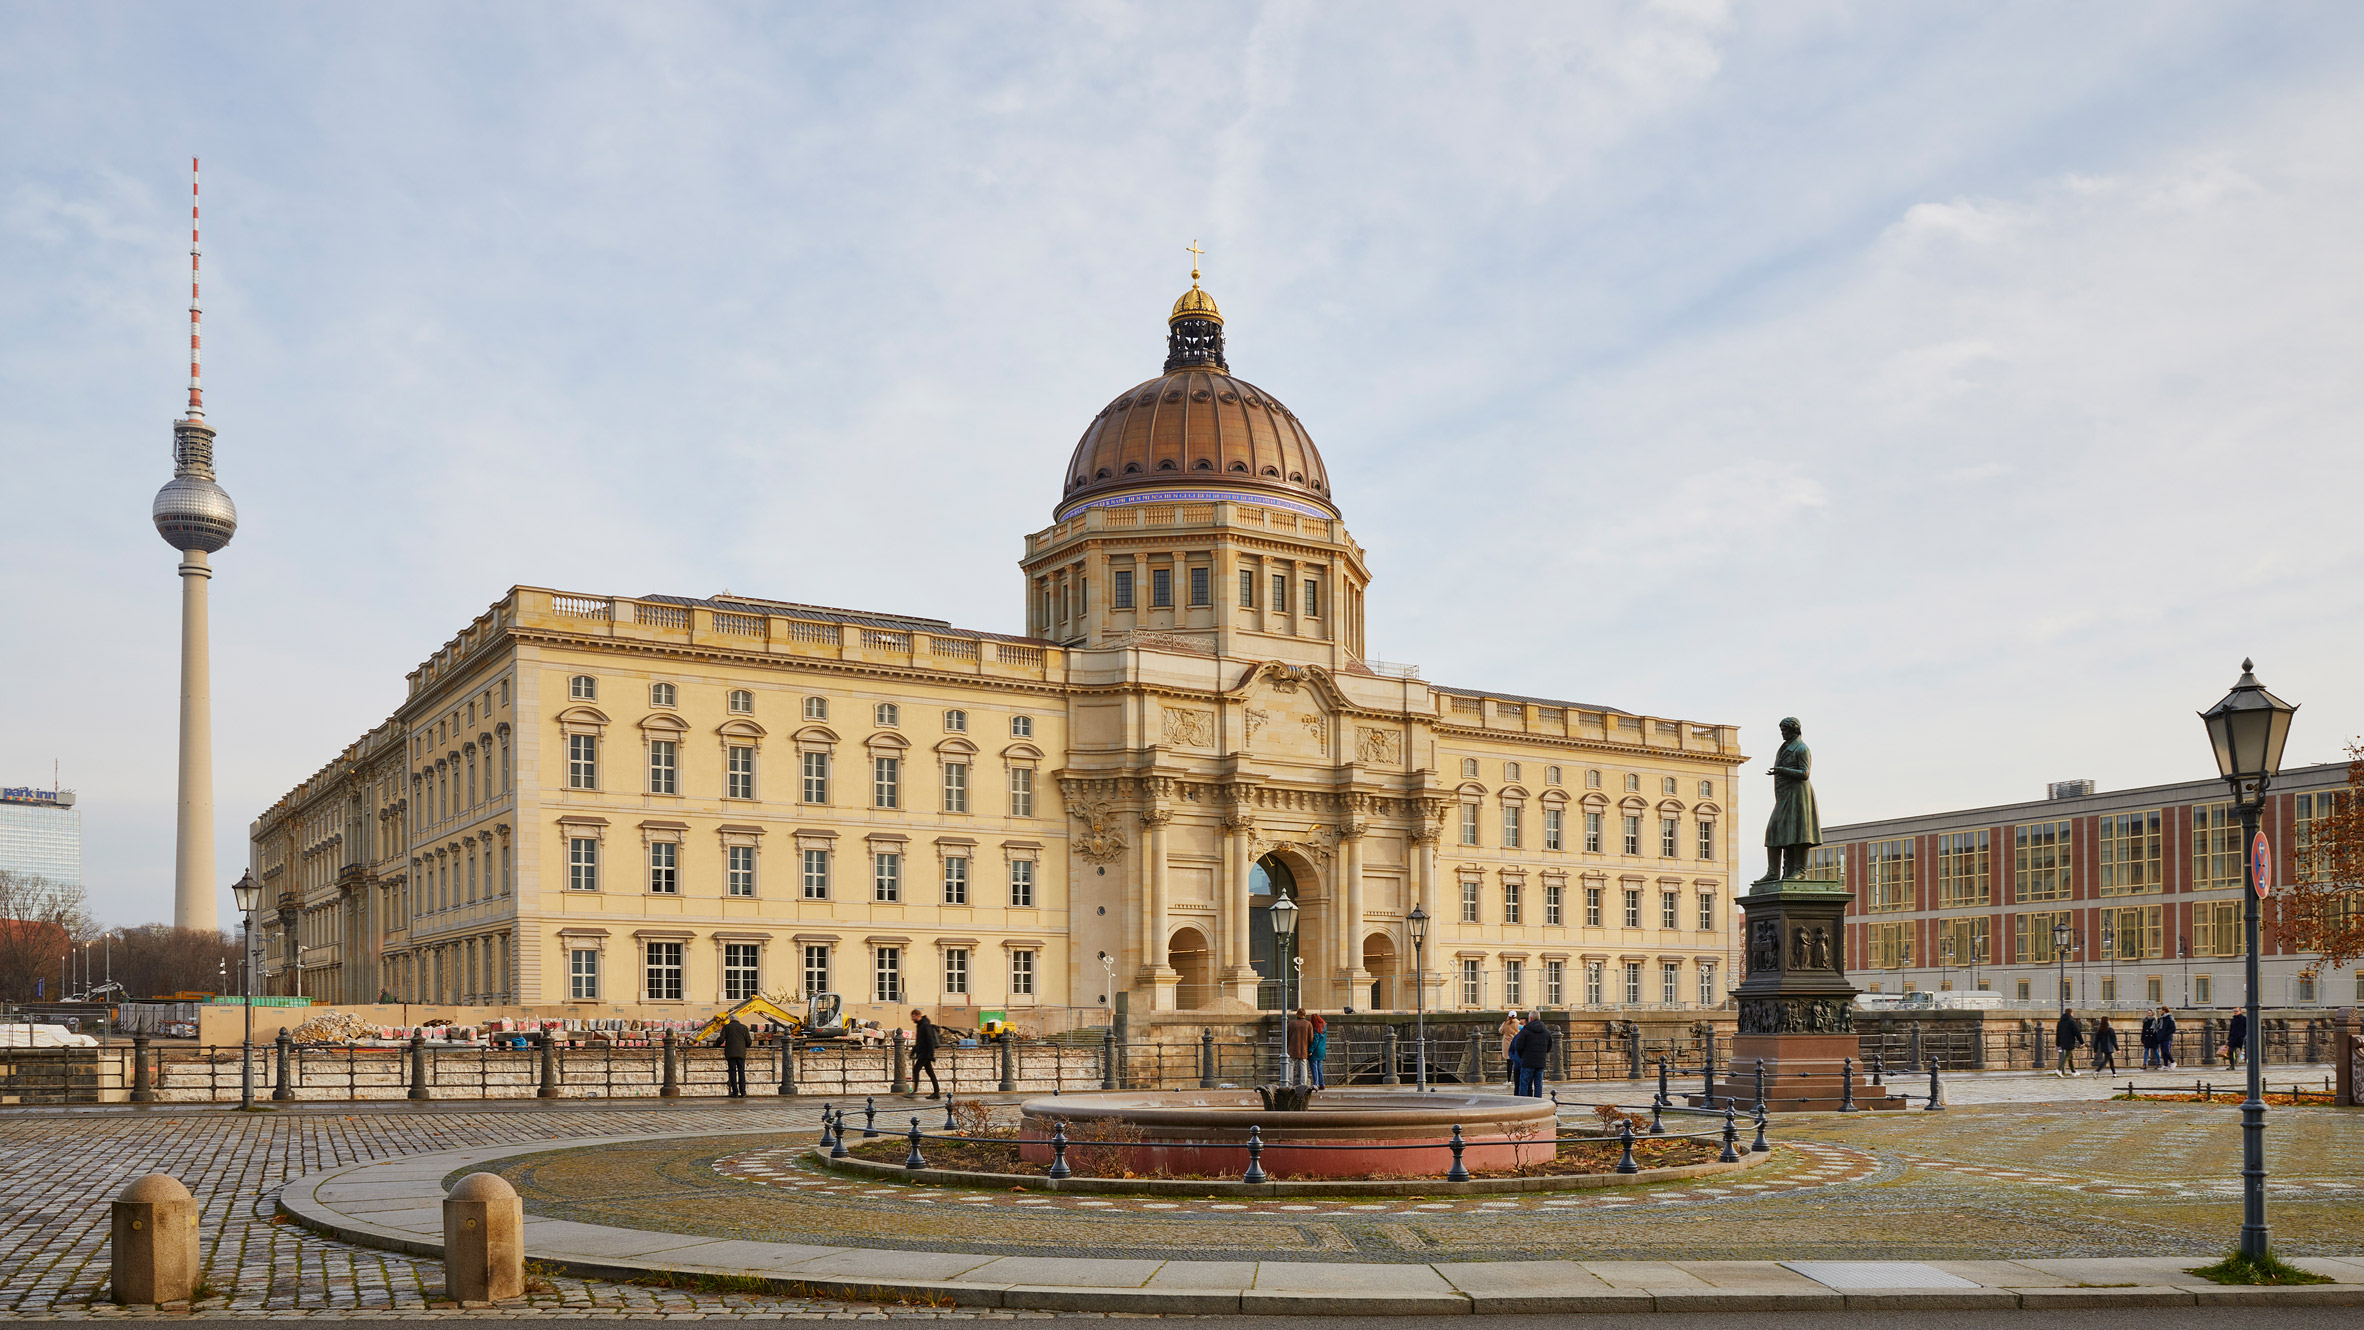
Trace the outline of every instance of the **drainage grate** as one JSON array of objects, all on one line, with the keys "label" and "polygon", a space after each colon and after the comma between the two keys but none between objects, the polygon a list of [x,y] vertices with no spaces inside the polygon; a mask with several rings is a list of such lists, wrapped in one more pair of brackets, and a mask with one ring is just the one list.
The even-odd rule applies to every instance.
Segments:
[{"label": "drainage grate", "polygon": [[1975,1282],[1944,1272],[1924,1263],[1892,1261],[1858,1262],[1832,1261],[1793,1261],[1782,1263],[1788,1268],[1835,1289],[1876,1289],[1899,1288],[1922,1289],[1983,1287]]}]

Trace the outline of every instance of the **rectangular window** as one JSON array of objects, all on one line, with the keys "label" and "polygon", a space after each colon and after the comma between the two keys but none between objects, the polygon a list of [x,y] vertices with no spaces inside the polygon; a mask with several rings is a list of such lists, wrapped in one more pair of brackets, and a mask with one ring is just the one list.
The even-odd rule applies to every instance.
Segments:
[{"label": "rectangular window", "polygon": [[733,1003],[755,996],[759,989],[759,945],[754,943],[726,943],[723,948],[724,1000]]},{"label": "rectangular window", "polygon": [[1508,1008],[1522,1005],[1524,1001],[1524,966],[1521,960],[1505,960],[1503,972],[1503,1001]]},{"label": "rectangular window", "polygon": [[1720,1003],[1720,995],[1716,992],[1715,977],[1716,965],[1710,961],[1700,961],[1697,970],[1697,1002],[1703,1008],[1712,1008]]},{"label": "rectangular window", "polygon": [[1939,834],[1935,839],[1937,903],[1939,909],[1985,906],[1991,904],[1991,858],[1988,831],[1980,831]]},{"label": "rectangular window", "polygon": [[1483,1003],[1483,978],[1482,961],[1472,958],[1461,960],[1461,1005],[1466,1008],[1478,1008]]},{"label": "rectangular window", "polygon": [[678,794],[677,770],[677,745],[675,741],[652,740],[649,745],[649,792],[653,794],[670,795]]},{"label": "rectangular window", "polygon": [[809,900],[825,900],[830,898],[830,852],[825,849],[807,849],[802,852],[802,898]]},{"label": "rectangular window", "polygon": [[600,998],[599,952],[591,948],[575,948],[569,950],[569,994],[571,1000],[594,1001]]},{"label": "rectangular window", "polygon": [[967,905],[969,861],[965,856],[947,856],[943,862],[943,903],[947,905]]},{"label": "rectangular window", "polygon": [[1624,1002],[1628,1005],[1639,1005],[1642,1001],[1642,963],[1638,961],[1628,961],[1623,964],[1624,986]]},{"label": "rectangular window", "polygon": [[1661,817],[1660,822],[1660,858],[1676,858],[1679,850],[1679,819],[1672,817]]},{"label": "rectangular window", "polygon": [[1028,859],[1015,859],[1010,862],[1010,903],[1013,908],[1032,908],[1035,904],[1035,861]]},{"label": "rectangular window", "polygon": [[2117,907],[2100,912],[2104,930],[2102,958],[2115,961],[2136,961],[2159,958],[2162,954],[2162,906]]},{"label": "rectangular window", "polygon": [[2162,889],[2162,817],[2158,809],[2153,811],[2102,815],[2098,820],[2098,895],[2109,896],[2157,892]]},{"label": "rectangular window", "polygon": [[1031,817],[1033,813],[1033,780],[1034,772],[1032,768],[1016,767],[1009,770],[1010,791],[1009,796],[1011,817]]},{"label": "rectangular window", "polygon": [[727,895],[734,897],[755,897],[755,847],[744,845],[727,846]]},{"label": "rectangular window", "polygon": [[1523,891],[1522,885],[1517,883],[1505,883],[1502,888],[1503,902],[1503,924],[1514,925],[1521,923],[1521,898]]},{"label": "rectangular window", "polygon": [[1030,950],[1015,950],[1010,953],[1010,992],[1012,996],[1032,996],[1035,991],[1035,953]]},{"label": "rectangular window", "polygon": [[1560,926],[1564,924],[1564,886],[1553,884],[1545,887],[1545,917],[1544,921],[1547,926]]},{"label": "rectangular window", "polygon": [[2015,830],[2015,901],[2020,902],[2062,900],[2071,897],[2073,883],[2072,822],[2060,821],[2017,826]]},{"label": "rectangular window", "polygon": [[1664,929],[1680,929],[1680,892],[1670,891],[1662,891],[1660,927]]},{"label": "rectangular window", "polygon": [[1288,580],[1286,573],[1276,572],[1271,575],[1271,594],[1269,609],[1276,613],[1287,613],[1287,602]]},{"label": "rectangular window", "polygon": [[569,885],[572,890],[593,891],[598,890],[598,839],[591,837],[572,837],[569,841]]},{"label": "rectangular window", "polygon": [[[2311,793],[2299,793],[2293,798],[2294,832],[2287,860],[2287,872],[2292,882],[2307,883],[2330,880],[2334,873],[2328,836],[2318,837],[2318,824],[2332,817],[2346,805],[2346,791]],[[2349,909],[2364,908],[2351,900],[2346,904]]]},{"label": "rectangular window", "polygon": [[808,720],[819,721],[826,721],[828,714],[827,699],[820,697],[805,697],[802,706],[803,717]]},{"label": "rectangular window", "polygon": [[1698,906],[1697,929],[1703,932],[1713,932],[1716,928],[1716,894],[1711,891],[1701,891],[1698,896]]},{"label": "rectangular window", "polygon": [[965,948],[947,948],[944,953],[943,993],[947,996],[962,996],[969,993],[969,951]]},{"label": "rectangular window", "polygon": [[1545,810],[1544,825],[1544,848],[1549,851],[1558,851],[1564,849],[1564,810],[1557,808],[1550,808]]},{"label": "rectangular window", "polygon": [[679,844],[666,841],[654,841],[648,845],[649,865],[649,891],[658,894],[679,894],[678,858]]},{"label": "rectangular window", "polygon": [[1523,810],[1521,806],[1513,804],[1504,806],[1502,810],[1502,844],[1504,848],[1516,849],[1521,847],[1521,826]]},{"label": "rectangular window", "polygon": [[810,944],[802,948],[803,995],[808,998],[830,992],[830,947],[825,944]]},{"label": "rectangular window", "polygon": [[1239,572],[1239,606],[1245,608],[1254,608],[1254,596],[1255,576],[1253,571],[1243,567]]},{"label": "rectangular window", "polygon": [[1477,804],[1464,802],[1460,809],[1460,844],[1474,846],[1479,843],[1479,810]]},{"label": "rectangular window", "polygon": [[899,797],[900,759],[889,757],[877,757],[873,759],[874,771],[874,807],[882,809],[895,809],[900,807]]},{"label": "rectangular window", "polygon": [[1622,819],[1622,854],[1629,856],[1638,856],[1640,852],[1640,832],[1641,818],[1637,815],[1625,815]]},{"label": "rectangular window", "polygon": [[1133,573],[1131,569],[1119,569],[1112,572],[1111,609],[1129,610],[1135,608],[1134,598]]},{"label": "rectangular window", "polygon": [[1584,889],[1585,915],[1584,922],[1587,927],[1599,927],[1603,925],[1603,888],[1589,886]]},{"label": "rectangular window", "polygon": [[1597,854],[1603,852],[1603,813],[1588,810],[1583,815],[1584,837],[1583,852]]},{"label": "rectangular window", "polygon": [[2193,953],[2199,955],[2232,957],[2242,955],[2245,949],[2240,901],[2197,901],[2192,905],[2194,922]]},{"label": "rectangular window", "polygon": [[1301,612],[1308,616],[1318,616],[1320,612],[1320,581],[1314,578],[1303,579]]},{"label": "rectangular window", "polygon": [[1173,604],[1172,585],[1172,570],[1168,568],[1152,568],[1151,573],[1151,608],[1171,608]]},{"label": "rectangular window", "polygon": [[945,812],[962,813],[967,812],[968,776],[968,767],[966,763],[950,762],[943,765],[943,808]]},{"label": "rectangular window", "polygon": [[652,941],[645,944],[645,1000],[660,1001],[678,1001],[684,997],[683,966],[683,943],[676,941]]},{"label": "rectangular window", "polygon": [[1544,991],[1543,1002],[1550,1006],[1565,1006],[1565,962],[1560,960],[1546,960],[1544,964]]},{"label": "rectangular window", "polygon": [[1642,924],[1642,890],[1628,888],[1623,893],[1623,906],[1622,923],[1625,928],[1640,928]]},{"label": "rectangular window", "polygon": [[[2193,981],[2193,998],[2195,1005],[2204,1006],[2213,1005],[2212,976],[2203,974],[2194,976]],[[2027,981],[2020,982],[2021,998],[2026,998]]]},{"label": "rectangular window", "polygon": [[892,852],[874,852],[874,903],[900,903],[901,854]]},{"label": "rectangular window", "polygon": [[2015,961],[2021,964],[2051,964],[2057,961],[2054,936],[2055,926],[2062,923],[2071,924],[2069,959],[2075,959],[2074,921],[2069,911],[2053,912],[2024,912],[2013,916]]},{"label": "rectangular window", "polygon": [[1915,840],[1906,838],[1872,843],[1867,846],[1867,909],[1873,911],[1911,910],[1915,904]]},{"label": "rectangular window", "polygon": [[2195,891],[2242,887],[2245,883],[2241,826],[2229,802],[2196,806],[2191,809],[2192,880],[2191,889]]},{"label": "rectangular window", "polygon": [[1585,964],[1585,987],[1584,1000],[1587,1005],[1596,1007],[1602,1005],[1604,998],[1604,974],[1605,966],[1603,962],[1592,961]]},{"label": "rectangular window", "polygon": [[1662,977],[1661,1001],[1664,1005],[1672,1007],[1681,1005],[1681,965],[1677,962],[1664,962],[1661,967]]},{"label": "rectangular window", "polygon": [[1846,847],[1842,845],[1817,846],[1808,852],[1808,876],[1820,880],[1837,882],[1843,886],[1847,881],[1847,864]]},{"label": "rectangular window", "polygon": [[1697,823],[1698,840],[1697,845],[1697,858],[1703,862],[1712,862],[1715,858],[1716,840],[1715,829],[1716,825],[1713,819],[1700,819]]},{"label": "rectangular window", "polygon": [[829,800],[830,754],[824,751],[806,751],[801,756],[801,801],[806,804],[825,805]]},{"label": "rectangular window", "polygon": [[726,798],[748,800],[755,798],[754,775],[755,750],[750,746],[727,746],[726,751]]},{"label": "rectangular window", "polygon": [[1189,567],[1190,605],[1196,607],[1210,606],[1211,602],[1211,569],[1203,565]]},{"label": "rectangular window", "polygon": [[1915,924],[1907,922],[1867,925],[1865,935],[1868,954],[1863,960],[1866,966],[1874,968],[1905,968],[1913,965]]},{"label": "rectangular window", "polygon": [[1461,921],[1465,923],[1476,923],[1480,921],[1479,906],[1480,882],[1473,880],[1464,880],[1460,883],[1461,889]]},{"label": "rectangular window", "polygon": [[569,768],[569,788],[583,790],[597,790],[597,736],[588,734],[568,735]]},{"label": "rectangular window", "polygon": [[901,964],[901,948],[894,946],[882,946],[874,948],[874,1001],[881,1003],[900,1003],[903,999]]}]

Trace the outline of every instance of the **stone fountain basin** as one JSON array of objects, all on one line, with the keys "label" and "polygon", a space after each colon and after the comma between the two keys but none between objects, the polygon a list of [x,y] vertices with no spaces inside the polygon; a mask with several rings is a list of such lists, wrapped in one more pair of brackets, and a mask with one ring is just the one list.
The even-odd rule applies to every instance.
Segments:
[{"label": "stone fountain basin", "polygon": [[[1358,1087],[1318,1091],[1305,1111],[1267,1111],[1253,1090],[1199,1090],[1081,1094],[1030,1099],[1021,1106],[1022,1136],[1047,1140],[1062,1121],[1070,1138],[1094,1133],[1094,1123],[1119,1123],[1128,1139],[1137,1134],[1141,1144],[1125,1148],[1125,1168],[1138,1173],[1238,1175],[1247,1167],[1250,1127],[1260,1128],[1263,1167],[1269,1172],[1305,1177],[1440,1176],[1450,1167],[1452,1128],[1462,1127],[1465,1167],[1474,1170],[1516,1167],[1555,1156],[1556,1106],[1544,1100],[1497,1095]],[[1031,1163],[1049,1164],[1051,1145],[1022,1145],[1021,1156]]]}]

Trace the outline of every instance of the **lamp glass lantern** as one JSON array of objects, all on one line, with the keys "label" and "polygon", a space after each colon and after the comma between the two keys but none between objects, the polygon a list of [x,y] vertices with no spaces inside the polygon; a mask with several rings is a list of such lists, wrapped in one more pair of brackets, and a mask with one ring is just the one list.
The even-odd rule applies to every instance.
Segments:
[{"label": "lamp glass lantern", "polygon": [[1269,921],[1275,936],[1285,944],[1294,936],[1300,908],[1286,894],[1278,895],[1268,910]]},{"label": "lamp glass lantern", "polygon": [[2218,704],[2201,714],[2222,777],[2243,790],[2278,773],[2295,708],[2272,694],[2256,679],[2252,660],[2243,660],[2243,673],[2231,691]]},{"label": "lamp glass lantern", "polygon": [[248,870],[231,888],[236,909],[242,914],[251,914],[256,907],[259,888]]}]

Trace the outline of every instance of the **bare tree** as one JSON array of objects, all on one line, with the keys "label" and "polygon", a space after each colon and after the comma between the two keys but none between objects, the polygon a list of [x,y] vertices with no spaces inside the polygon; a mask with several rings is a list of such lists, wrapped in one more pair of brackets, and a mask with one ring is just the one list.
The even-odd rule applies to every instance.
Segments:
[{"label": "bare tree", "polygon": [[115,929],[107,935],[113,949],[112,972],[130,998],[161,997],[180,992],[218,993],[236,987],[240,947],[234,938],[217,930],[181,929],[162,923]]},{"label": "bare tree", "polygon": [[[0,870],[0,999],[16,1001],[33,1000],[42,980],[59,981],[61,962],[73,945],[91,934],[94,926],[84,907],[84,893],[80,886],[10,870]],[[52,999],[63,998],[53,987],[47,993]]]}]

